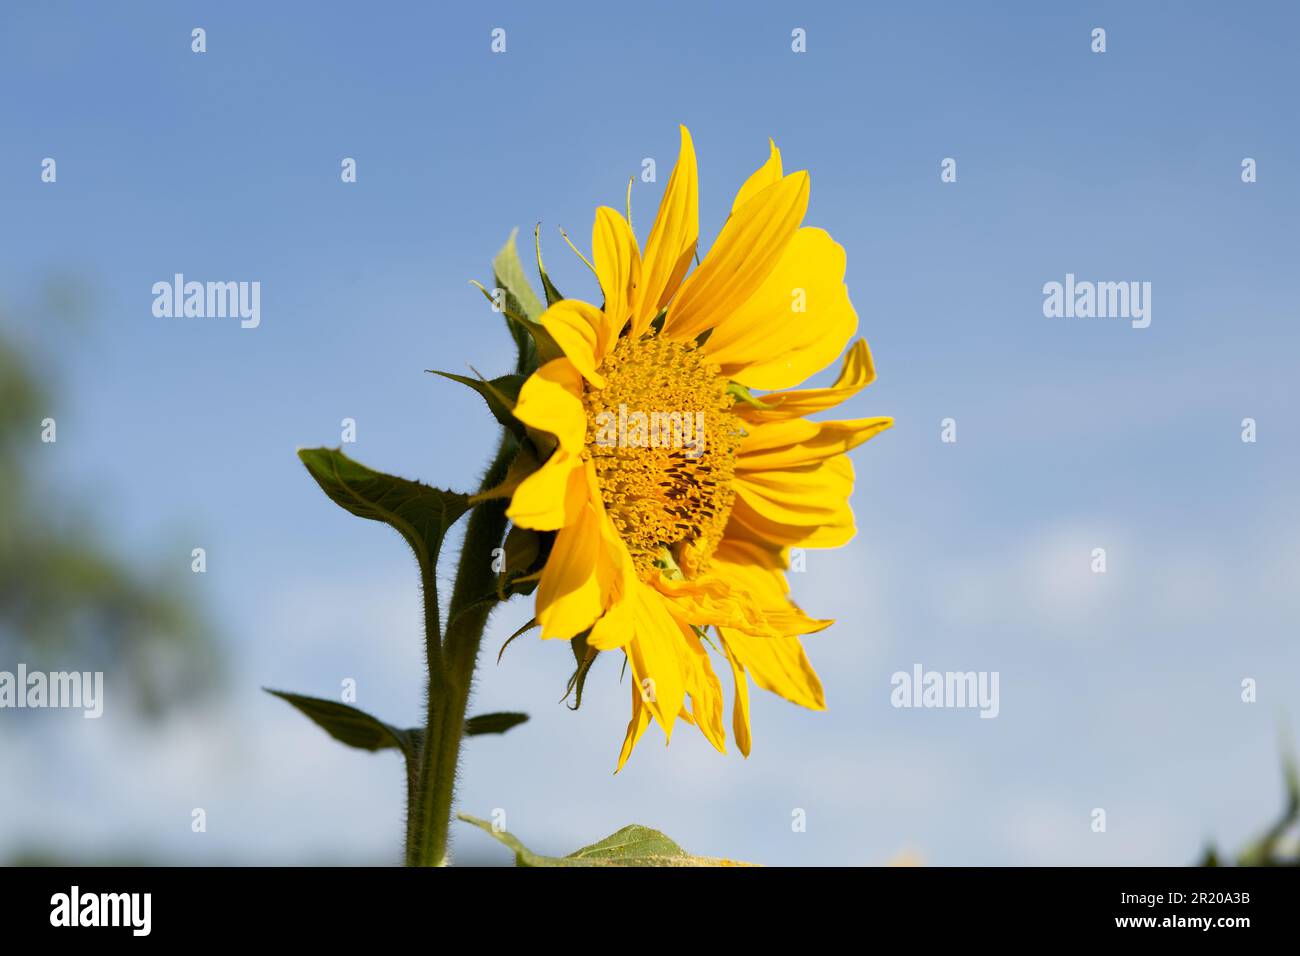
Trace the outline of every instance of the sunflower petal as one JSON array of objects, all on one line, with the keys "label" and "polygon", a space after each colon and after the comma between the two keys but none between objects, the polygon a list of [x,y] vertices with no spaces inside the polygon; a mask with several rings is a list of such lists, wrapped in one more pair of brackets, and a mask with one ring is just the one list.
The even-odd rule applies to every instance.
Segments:
[{"label": "sunflower petal", "polygon": [[634,589],[635,637],[625,646],[635,682],[642,690],[642,701],[670,739],[675,720],[685,698],[685,682],[682,671],[682,639],[680,629],[664,605],[664,598],[643,586]]},{"label": "sunflower petal", "polygon": [[784,388],[796,385],[832,363],[856,331],[858,320],[844,284],[846,261],[845,250],[822,229],[805,226],[796,232],[771,271],[754,293],[718,323],[703,349],[723,370],[724,374],[753,388]]},{"label": "sunflower petal", "polygon": [[506,515],[517,526],[540,531],[552,531],[562,528],[576,520],[586,500],[586,481],[583,476],[581,459],[563,450],[557,450],[546,463],[522,481],[514,491]]},{"label": "sunflower petal", "polygon": [[542,628],[541,638],[571,639],[591,627],[604,610],[606,594],[603,546],[600,524],[606,519],[587,501],[579,511],[578,520],[560,529],[549,557],[541,575],[536,602],[536,617]]},{"label": "sunflower petal", "polygon": [[825,524],[841,524],[851,520],[848,504],[853,485],[853,468],[847,456],[842,455],[802,467],[756,472],[737,472],[734,483],[737,499],[767,519],[784,524],[814,527]]},{"label": "sunflower petal", "polygon": [[730,582],[734,589],[746,592],[761,610],[767,629],[762,632],[747,626],[733,628],[755,636],[795,636],[815,633],[829,627],[831,620],[811,618],[790,599],[788,584],[783,573],[781,556],[770,548],[732,539],[721,544],[713,561],[718,577]]},{"label": "sunflower petal", "polygon": [[644,733],[650,722],[650,715],[649,711],[642,702],[640,688],[634,681],[631,688],[632,696],[632,714],[618,760],[615,773],[619,772],[626,763],[638,741]]},{"label": "sunflower petal", "polygon": [[716,326],[742,306],[767,279],[796,233],[806,211],[809,192],[809,174],[801,171],[787,176],[759,192],[729,218],[703,262],[682,285],[669,308],[664,333],[678,341],[691,339]]},{"label": "sunflower petal", "polygon": [[562,358],[553,360],[540,368],[523,384],[513,414],[524,424],[556,436],[558,446],[545,463],[520,483],[513,493],[507,514],[511,521],[522,527],[538,530],[556,530],[573,521],[588,498],[587,480],[582,471],[581,451],[586,436],[586,414],[580,398],[582,385],[579,373],[570,361]]},{"label": "sunflower petal", "polygon": [[[802,418],[748,426],[748,433],[742,441],[737,455],[736,470],[748,473],[797,469],[816,464],[847,452],[892,426],[894,420],[888,417],[814,423]],[[807,433],[807,426],[813,426],[812,434]]]},{"label": "sunflower petal", "polygon": [[634,337],[643,333],[658,312],[677,290],[690,265],[698,240],[698,174],[692,138],[686,127],[681,125],[681,145],[678,159],[665,190],[642,259],[641,285],[637,289],[631,333]]},{"label": "sunflower petal", "polygon": [[792,524],[770,519],[751,507],[744,497],[737,495],[726,531],[727,536],[755,543],[781,547],[832,548],[839,547],[851,541],[857,531],[851,509],[846,506],[837,523],[810,524],[804,523]]},{"label": "sunflower petal", "polygon": [[823,687],[805,652],[798,637],[769,638],[748,636],[734,629],[722,628],[720,632],[727,647],[758,686],[803,707],[818,711],[826,709]]},{"label": "sunflower petal", "polygon": [[606,319],[601,310],[590,304],[576,299],[563,299],[551,305],[538,320],[559,346],[575,368],[595,387],[604,388],[604,378],[595,371],[604,355],[609,338],[606,328]]},{"label": "sunflower petal", "polygon": [[521,388],[513,415],[526,425],[555,435],[561,449],[573,453],[580,452],[585,442],[587,426],[586,412],[581,400],[582,386],[580,374],[576,366],[566,358],[560,358],[544,364],[526,380]]},{"label": "sunflower petal", "polygon": [[783,176],[781,155],[773,140],[769,139],[770,154],[768,160],[748,178],[736,195],[731,212],[733,214],[757,193],[780,180]]},{"label": "sunflower petal", "polygon": [[738,404],[735,411],[748,421],[763,422],[791,419],[816,413],[833,407],[852,397],[874,381],[876,376],[870,350],[865,340],[859,339],[845,352],[840,373],[831,387],[775,392],[758,397],[766,408]]},{"label": "sunflower petal", "polygon": [[750,726],[748,682],[744,669],[736,655],[724,641],[723,648],[732,670],[734,686],[733,717],[733,732],[738,748],[744,757],[748,757],[751,751],[751,730]]},{"label": "sunflower petal", "polygon": [[[823,689],[803,650],[797,635],[822,629],[831,622],[810,619],[789,600],[788,585],[780,569],[781,557],[770,549],[733,541],[723,541],[714,559],[719,576],[749,590],[757,601],[775,615],[785,608],[785,622],[789,629],[784,636],[772,637],[749,634],[742,629],[723,627],[718,629],[733,667],[739,687],[745,672],[750,675],[758,686],[778,694],[795,703],[817,710],[825,709]],[[737,715],[733,715],[733,722],[740,720]]]},{"label": "sunflower petal", "polygon": [[723,721],[723,697],[720,683],[711,665],[707,652],[699,638],[692,628],[684,627],[681,632],[689,658],[687,665],[691,675],[687,687],[693,721],[708,741],[721,753],[726,753],[725,740],[726,736]]},{"label": "sunflower petal", "polygon": [[715,575],[706,574],[691,580],[670,580],[660,575],[652,576],[647,583],[669,599],[667,606],[671,614],[684,626],[735,626],[757,633],[781,633],[769,627],[763,612],[743,589],[735,589]]},{"label": "sunflower petal", "polygon": [[605,297],[603,330],[597,341],[597,356],[601,359],[611,346],[631,313],[636,293],[641,281],[641,260],[635,236],[630,226],[620,213],[609,207],[600,207],[597,211],[593,229],[593,254],[595,269]]}]

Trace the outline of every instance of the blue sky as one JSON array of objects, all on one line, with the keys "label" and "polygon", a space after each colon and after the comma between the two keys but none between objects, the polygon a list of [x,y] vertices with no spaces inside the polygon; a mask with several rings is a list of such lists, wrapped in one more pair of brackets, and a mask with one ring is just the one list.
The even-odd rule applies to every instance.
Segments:
[{"label": "blue sky", "polygon": [[[470,813],[505,808],[511,829],[540,851],[564,851],[633,821],[661,827],[694,851],[778,863],[878,863],[909,847],[933,863],[1183,863],[1211,836],[1233,846],[1271,818],[1281,800],[1277,734],[1300,687],[1297,463],[1295,229],[1300,206],[1295,7],[1265,3],[819,5],[739,4],[390,4],[8,4],[1,13],[0,290],[24,337],[58,359],[64,381],[55,469],[60,482],[93,489],[123,554],[188,564],[190,546],[206,546],[210,571],[191,585],[222,624],[234,670],[226,698],[158,727],[52,718],[38,734],[0,727],[24,772],[0,781],[0,854],[40,831],[91,849],[130,843],[186,859],[391,861],[400,840],[401,773],[395,758],[344,751],[256,688],[265,684],[327,695],[352,676],[364,707],[398,723],[420,714],[419,610],[412,564],[395,535],[334,510],[301,470],[294,448],[338,442],[340,418],[358,420],[354,458],[395,473],[461,489],[474,482],[494,442],[493,423],[473,394],[423,369],[505,371],[511,342],[472,286],[512,227],[542,222],[547,265],[566,294],[591,298],[595,284],[555,229],[588,248],[594,207],[621,204],[627,179],[655,157],[660,182],[635,186],[632,215],[643,240],[686,123],[699,151],[702,248],[717,234],[738,184],[765,158],[768,136],[813,180],[808,222],[826,228],[848,251],[847,281],[880,375],[845,415],[894,415],[897,427],[855,452],[859,538],[841,551],[814,553],[793,586],[802,605],[839,623],[808,641],[832,709],[813,715],[766,696],[756,701],[753,757],[719,756],[685,733],[667,751],[648,737],[623,774],[610,776],[627,713],[616,664],[602,660],[578,714],[556,705],[572,662],[567,648],[525,639],[481,671],[476,709],[526,709],[534,721],[499,740],[472,741],[459,798]],[[893,709],[888,676],[912,667],[1001,672],[1001,714]],[[179,271],[196,280],[260,280],[262,324],[153,317],[151,286]],[[1065,278],[1152,282],[1152,322],[1043,318],[1042,285]],[[35,327],[21,308],[48,275],[75,275],[92,293],[90,328]],[[485,646],[494,649],[530,612],[520,603],[497,614]],[[491,858],[485,837],[465,832],[458,852]],[[193,806],[209,807],[209,833],[189,833]],[[1258,704],[1239,701],[1242,678],[1259,680]],[[1107,575],[1088,570],[1093,547],[1108,549]],[[357,159],[358,183],[340,183],[341,158]],[[1090,832],[1091,808],[1107,808],[1108,832]],[[206,28],[208,53],[189,51],[194,26]],[[492,28],[507,30],[507,53],[489,52]],[[1258,420],[1258,442],[1240,441],[1242,418]],[[58,160],[57,184],[38,177],[45,156]],[[1241,182],[1242,157],[1258,161],[1258,182]],[[1106,28],[1107,52],[1090,52],[1089,32]],[[791,833],[791,809],[807,810],[807,833]],[[958,442],[939,441],[943,418],[957,420]],[[944,157],[957,159],[957,182],[939,181]],[[793,28],[807,30],[807,53],[790,52]]]}]

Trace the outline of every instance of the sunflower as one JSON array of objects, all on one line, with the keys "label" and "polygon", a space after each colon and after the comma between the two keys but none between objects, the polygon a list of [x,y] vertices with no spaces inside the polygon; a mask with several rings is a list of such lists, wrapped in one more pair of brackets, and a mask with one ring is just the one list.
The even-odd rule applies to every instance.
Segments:
[{"label": "sunflower", "polygon": [[[870,352],[861,338],[846,349],[859,324],[844,282],[845,252],[823,229],[801,226],[809,199],[809,175],[803,171],[785,174],[774,142],[767,161],[741,186],[715,244],[692,272],[698,238],[698,179],[690,131],[682,126],[680,152],[643,252],[627,217],[607,206],[596,210],[590,259],[604,298],[602,307],[571,298],[554,302],[538,320],[557,348],[521,387],[513,413],[549,451],[549,458],[514,487],[507,514],[517,527],[556,533],[537,585],[535,618],[544,638],[583,639],[594,652],[623,651],[632,674],[631,718],[617,764],[620,770],[652,719],[669,739],[678,717],[697,727],[717,750],[725,752],[724,697],[708,649],[729,664],[735,683],[732,728],[741,753],[750,753],[748,680],[810,710],[825,710],[824,692],[799,640],[833,622],[809,617],[791,600],[785,576],[792,548],[830,548],[846,544],[856,532],[848,500],[855,476],[846,452],[893,424],[889,417],[817,422],[806,417],[852,397],[875,378]],[[842,355],[842,370],[832,386],[790,391]]]}]

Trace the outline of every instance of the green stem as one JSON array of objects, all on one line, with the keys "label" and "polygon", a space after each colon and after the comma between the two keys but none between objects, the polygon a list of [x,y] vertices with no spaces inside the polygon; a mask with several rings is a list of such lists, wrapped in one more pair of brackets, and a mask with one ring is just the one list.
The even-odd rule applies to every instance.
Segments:
[{"label": "green stem", "polygon": [[[406,863],[412,866],[436,866],[445,864],[454,787],[467,708],[482,634],[489,615],[496,602],[496,573],[493,569],[493,550],[501,545],[506,529],[505,500],[491,500],[475,506],[469,517],[448,612],[445,636],[439,634],[437,600],[432,581],[425,581],[425,616],[429,671],[428,710],[417,775],[408,790],[408,826]],[[498,451],[484,478],[483,489],[498,485],[504,478],[516,446],[509,434],[504,432]]]}]

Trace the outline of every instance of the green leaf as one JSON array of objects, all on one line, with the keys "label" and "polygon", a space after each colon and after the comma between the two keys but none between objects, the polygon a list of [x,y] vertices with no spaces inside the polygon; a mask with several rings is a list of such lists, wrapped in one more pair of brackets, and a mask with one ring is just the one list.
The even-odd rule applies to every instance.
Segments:
[{"label": "green leaf", "polygon": [[398,531],[410,544],[427,578],[432,575],[441,543],[446,532],[470,507],[467,495],[435,488],[417,482],[379,473],[347,457],[338,449],[317,448],[299,450],[299,457],[329,498],[354,515],[386,523]]},{"label": "green leaf", "polygon": [[269,693],[288,702],[337,740],[352,747],[372,751],[394,748],[401,750],[409,759],[413,753],[413,743],[408,732],[391,726],[356,708],[337,701],[264,688]]},{"label": "green leaf", "polygon": [[498,712],[471,717],[466,721],[464,733],[469,736],[488,734],[502,734],[529,719],[528,714],[513,712]]},{"label": "green leaf", "polygon": [[533,853],[511,834],[503,830],[499,831],[489,822],[461,813],[458,818],[479,827],[516,853],[516,865],[526,867],[618,866],[645,867],[742,866],[751,865],[723,859],[692,856],[661,832],[640,825],[629,825],[600,841],[561,858],[544,856]]},{"label": "green leaf", "polygon": [[554,305],[557,301],[562,301],[564,297],[551,281],[543,263],[540,245],[540,222],[535,227],[534,236],[538,271],[544,288],[547,306]]},{"label": "green leaf", "polygon": [[513,416],[513,410],[517,401],[519,391],[525,379],[523,375],[517,374],[504,375],[490,380],[472,378],[452,373],[431,369],[426,371],[463,384],[473,389],[483,397],[496,420],[520,438],[524,438],[526,434],[524,426]]}]

